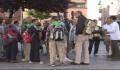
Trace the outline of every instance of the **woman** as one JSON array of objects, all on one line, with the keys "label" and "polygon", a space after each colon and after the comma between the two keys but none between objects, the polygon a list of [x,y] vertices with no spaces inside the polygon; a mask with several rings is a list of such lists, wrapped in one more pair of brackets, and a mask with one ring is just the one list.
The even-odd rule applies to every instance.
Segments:
[{"label": "woman", "polygon": [[43,63],[41,62],[40,61],[40,52],[39,52],[42,47],[41,46],[41,34],[42,36],[41,29],[40,30],[39,26],[41,26],[41,25],[37,19],[35,19],[33,20],[34,26],[30,27],[30,29],[28,31],[30,34],[32,38],[31,47],[30,53],[30,57],[31,63],[34,62],[40,62],[41,65]]}]

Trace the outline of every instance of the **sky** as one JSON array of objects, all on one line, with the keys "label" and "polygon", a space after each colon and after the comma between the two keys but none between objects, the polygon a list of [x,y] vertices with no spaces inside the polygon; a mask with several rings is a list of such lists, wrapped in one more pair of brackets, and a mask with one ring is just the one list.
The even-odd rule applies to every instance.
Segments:
[{"label": "sky", "polygon": [[88,9],[87,14],[88,14],[87,17],[91,19],[99,19],[97,18],[101,15],[97,12],[99,12],[98,7],[99,0],[88,0],[87,5]]}]

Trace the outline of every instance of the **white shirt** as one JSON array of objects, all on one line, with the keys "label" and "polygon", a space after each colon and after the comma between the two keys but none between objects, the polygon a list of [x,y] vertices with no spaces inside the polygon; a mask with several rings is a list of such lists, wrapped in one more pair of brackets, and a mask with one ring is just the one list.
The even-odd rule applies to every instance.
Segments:
[{"label": "white shirt", "polygon": [[111,40],[120,40],[120,33],[119,26],[117,22],[114,22],[109,25],[105,25],[107,26],[105,27],[107,30],[107,32],[109,32]]},{"label": "white shirt", "polygon": [[[107,24],[104,24],[102,27],[103,29],[108,31],[110,28],[111,27]],[[105,35],[109,35],[111,34],[107,34]]]}]

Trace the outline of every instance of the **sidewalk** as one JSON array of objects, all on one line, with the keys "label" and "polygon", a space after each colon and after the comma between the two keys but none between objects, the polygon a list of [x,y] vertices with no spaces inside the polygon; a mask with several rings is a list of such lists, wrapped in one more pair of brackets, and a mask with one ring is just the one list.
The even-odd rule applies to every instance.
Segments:
[{"label": "sidewalk", "polygon": [[[112,61],[104,55],[106,54],[105,48],[103,44],[104,43],[101,43],[99,51],[99,54],[96,56],[91,55],[90,58],[90,65],[76,65],[66,64],[59,66],[53,67],[49,66],[48,62],[42,65],[41,65],[38,63],[33,64],[25,63],[0,63],[0,70],[105,70],[105,69],[109,70],[112,69],[110,70],[120,69],[120,61]],[[45,60],[48,60],[46,57]]]}]

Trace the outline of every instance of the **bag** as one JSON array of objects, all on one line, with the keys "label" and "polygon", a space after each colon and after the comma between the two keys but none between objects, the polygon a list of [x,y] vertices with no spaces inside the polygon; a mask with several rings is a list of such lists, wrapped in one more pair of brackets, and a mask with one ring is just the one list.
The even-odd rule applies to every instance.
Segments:
[{"label": "bag", "polygon": [[64,28],[62,27],[56,27],[58,28],[54,28],[53,38],[54,37],[53,39],[56,41],[60,41],[64,40]]},{"label": "bag", "polygon": [[29,35],[28,30],[24,31],[26,32],[23,32],[22,36],[24,44],[25,43],[31,43],[32,42],[32,38],[30,34]]},{"label": "bag", "polygon": [[95,22],[91,20],[87,20],[85,23],[85,29],[84,27],[83,33],[88,35],[92,34],[95,28],[96,23]]},{"label": "bag", "polygon": [[64,25],[62,25],[62,23],[58,21],[54,21],[53,23],[52,21],[52,26],[53,28],[50,34],[50,39],[57,41],[61,41],[64,40]]},{"label": "bag", "polygon": [[7,32],[4,36],[3,34],[3,45],[6,46],[4,45],[9,45],[11,43],[16,40],[17,42],[17,37],[18,37],[16,32],[11,28],[7,28]]}]

